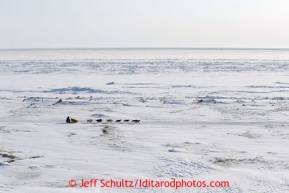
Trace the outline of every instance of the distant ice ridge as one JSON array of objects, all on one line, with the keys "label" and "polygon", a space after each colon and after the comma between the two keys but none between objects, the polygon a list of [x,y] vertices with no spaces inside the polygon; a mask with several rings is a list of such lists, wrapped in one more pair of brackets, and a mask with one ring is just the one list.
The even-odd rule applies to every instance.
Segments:
[{"label": "distant ice ridge", "polygon": [[184,60],[180,59],[174,60],[165,59],[159,60],[143,60],[132,59],[128,60],[113,60],[73,61],[5,61],[0,62],[1,67],[0,72],[3,74],[9,74],[13,73],[20,74],[81,74],[101,74],[105,75],[109,74],[114,75],[148,74],[165,73],[169,74],[179,72],[229,72],[250,72],[254,71],[269,72],[278,72],[286,70],[289,71],[289,60],[276,61],[272,60],[188,60],[190,59]]},{"label": "distant ice ridge", "polygon": [[[59,94],[71,94],[88,93],[102,93],[107,94],[124,93],[129,93],[127,92],[115,90],[113,91],[108,91],[96,89],[94,89],[87,87],[82,87],[74,86],[76,87],[59,88],[42,91],[45,93],[50,93],[48,92]],[[130,94],[132,94],[131,92]]]}]

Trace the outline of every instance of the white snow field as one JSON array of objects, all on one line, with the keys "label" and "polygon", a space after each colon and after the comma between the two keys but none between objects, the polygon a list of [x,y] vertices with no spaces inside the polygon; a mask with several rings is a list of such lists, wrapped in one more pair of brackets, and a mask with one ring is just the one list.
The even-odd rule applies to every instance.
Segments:
[{"label": "white snow field", "polygon": [[[46,193],[51,192],[146,192],[197,192],[256,193],[289,192],[289,50],[161,50],[132,50],[4,50],[0,52],[0,192]],[[153,187],[113,188],[102,188],[98,181],[96,187],[80,188],[82,179],[129,180],[145,179],[156,180],[171,180],[224,181],[228,181],[231,187],[215,188],[181,188],[177,189],[168,187],[157,188]],[[74,124],[65,122],[67,115],[80,121]],[[121,123],[107,123],[105,119],[122,119]],[[140,124],[122,122],[126,119],[138,119]],[[69,187],[69,180],[76,180],[77,187]],[[95,119],[102,119],[103,123],[96,123]],[[86,121],[93,118],[92,124]]]}]

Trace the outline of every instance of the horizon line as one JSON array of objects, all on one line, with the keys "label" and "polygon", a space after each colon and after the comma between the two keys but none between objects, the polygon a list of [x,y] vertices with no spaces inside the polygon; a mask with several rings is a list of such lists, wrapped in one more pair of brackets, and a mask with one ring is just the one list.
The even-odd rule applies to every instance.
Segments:
[{"label": "horizon line", "polygon": [[144,49],[175,49],[202,50],[289,50],[289,46],[288,48],[279,48],[259,47],[253,48],[245,47],[72,47],[68,48],[61,47],[57,48],[0,48],[1,51],[8,50],[6,51],[13,50],[104,50],[113,49],[117,50],[124,49],[136,49],[134,50],[141,49],[139,50]]}]

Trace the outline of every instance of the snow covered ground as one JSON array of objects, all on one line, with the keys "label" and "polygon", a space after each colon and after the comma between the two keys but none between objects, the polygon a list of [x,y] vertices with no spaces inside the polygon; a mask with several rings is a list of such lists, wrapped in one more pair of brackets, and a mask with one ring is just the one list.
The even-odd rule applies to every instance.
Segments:
[{"label": "snow covered ground", "polygon": [[[269,192],[289,192],[289,59],[255,58],[212,59],[166,58],[116,58],[73,58],[74,51],[68,56],[49,59],[50,53],[46,53],[45,58],[37,56],[37,51],[32,55],[25,55],[23,59],[15,50],[15,56],[2,51],[0,57],[0,192],[159,192]],[[82,179],[133,180],[139,179],[168,180],[176,179],[216,181],[230,181],[230,187],[222,188],[181,188],[177,190],[173,188],[122,188],[118,189],[95,187],[87,188],[69,187],[68,183],[72,178],[80,185]],[[139,119],[141,124],[125,123],[106,123],[105,119]],[[67,116],[78,119],[78,123],[68,125],[65,121]],[[96,123],[94,119],[104,119],[103,123]],[[93,123],[88,123],[86,119],[93,119]]]}]

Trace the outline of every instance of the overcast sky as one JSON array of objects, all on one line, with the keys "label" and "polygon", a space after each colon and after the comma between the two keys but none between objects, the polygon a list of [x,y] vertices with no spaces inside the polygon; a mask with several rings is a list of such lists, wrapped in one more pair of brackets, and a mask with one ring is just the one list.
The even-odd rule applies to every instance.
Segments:
[{"label": "overcast sky", "polygon": [[196,47],[273,48],[289,48],[289,0],[0,0],[0,48],[91,48],[114,47]]}]

